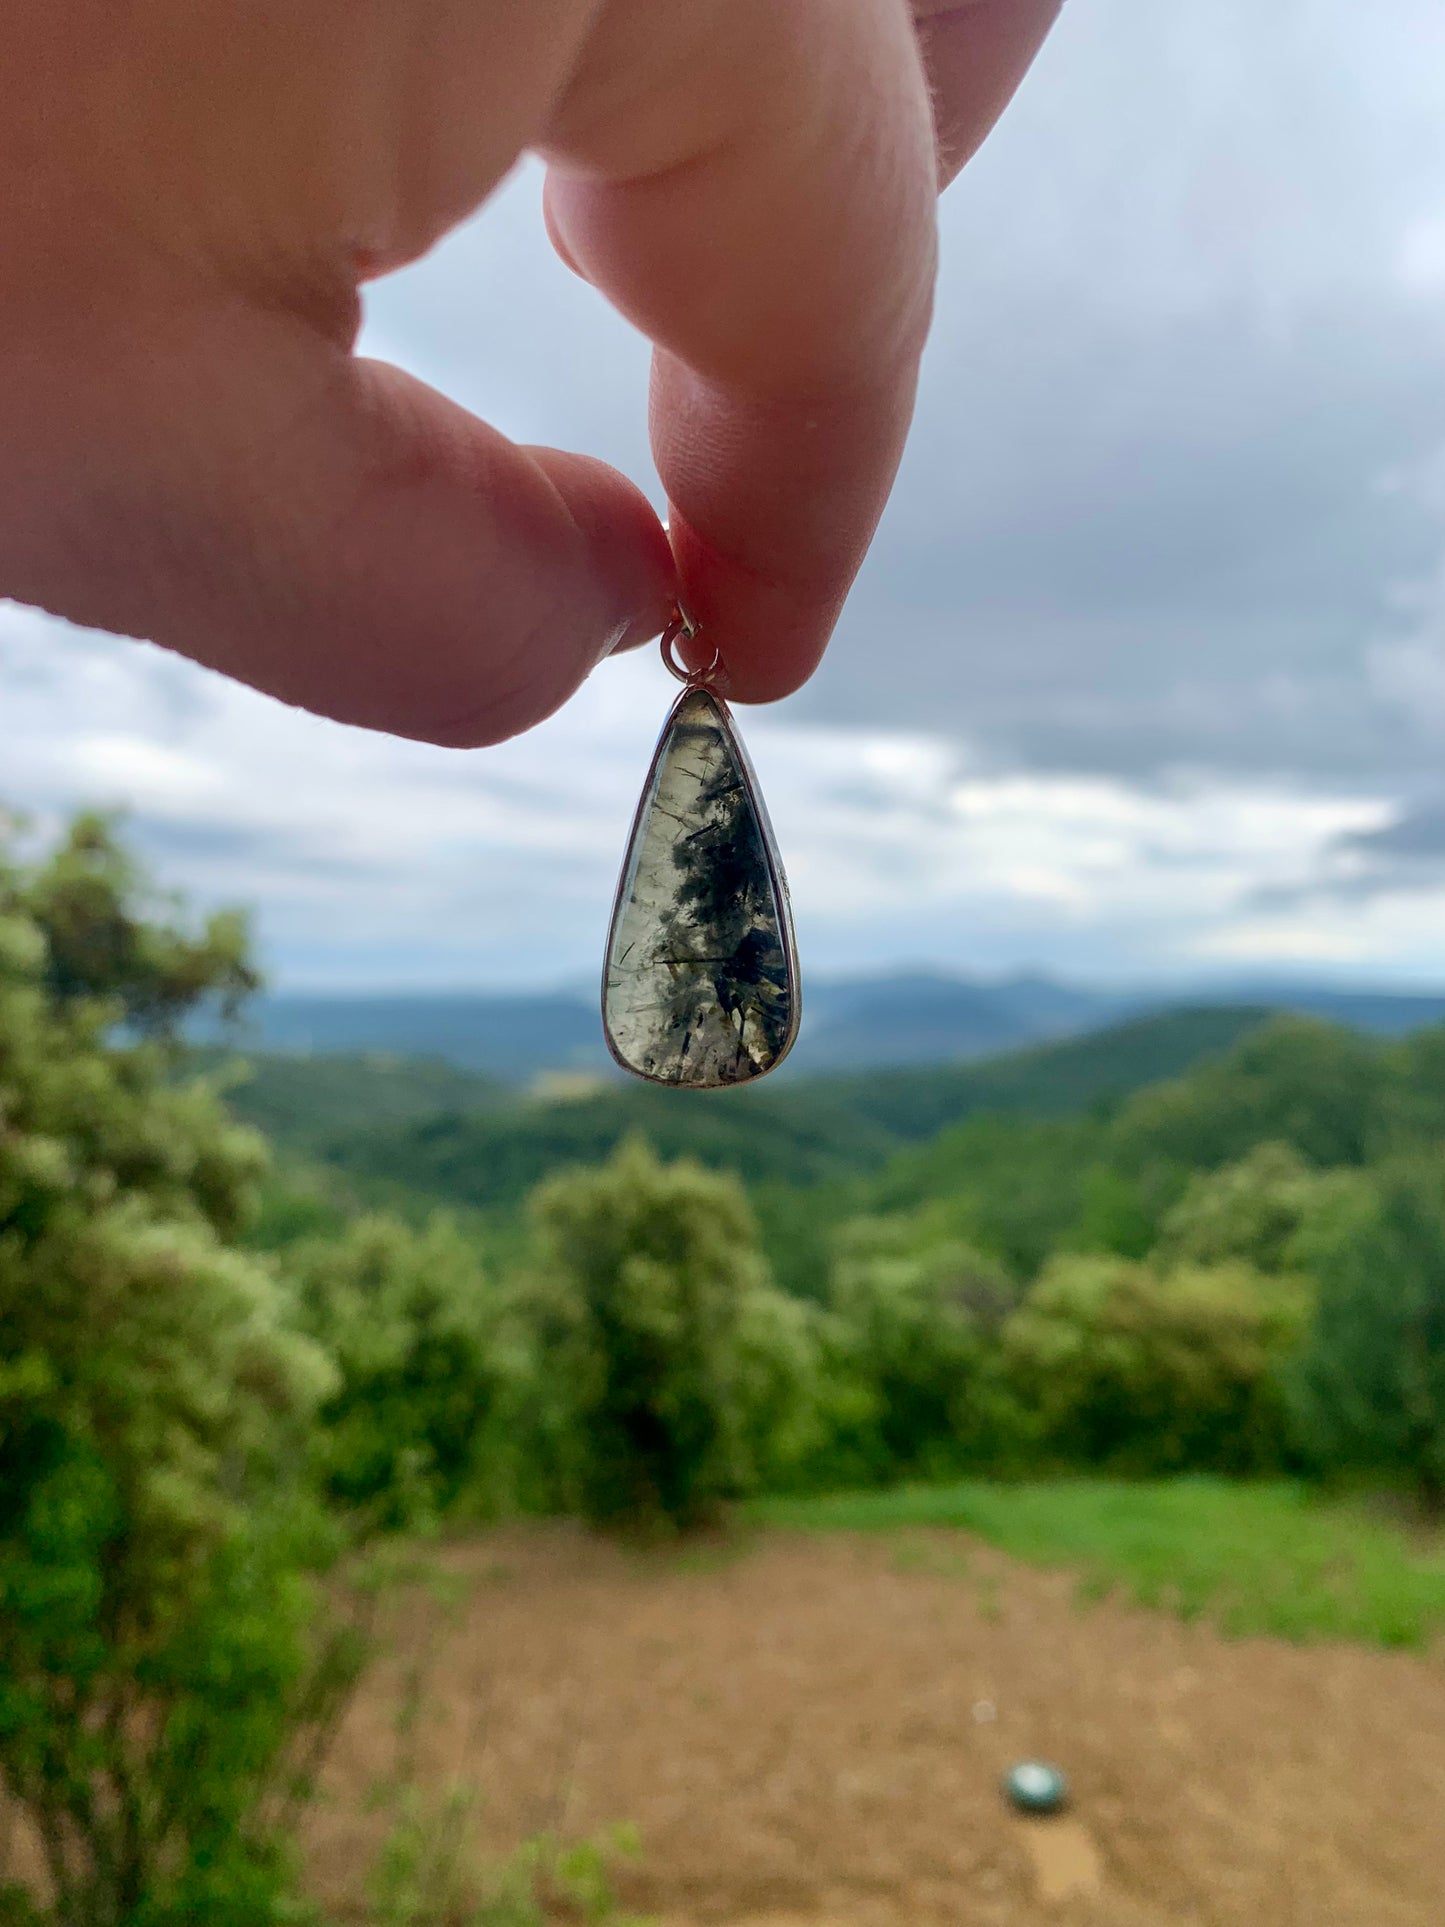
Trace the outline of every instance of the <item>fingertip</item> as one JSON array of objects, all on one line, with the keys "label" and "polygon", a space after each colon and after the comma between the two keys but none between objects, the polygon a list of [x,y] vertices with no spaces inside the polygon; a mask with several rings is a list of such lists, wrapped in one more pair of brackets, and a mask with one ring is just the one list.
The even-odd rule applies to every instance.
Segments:
[{"label": "fingertip", "polygon": [[542,208],[544,227],[554,251],[562,263],[581,280],[591,285],[590,279],[580,264],[566,237],[563,225],[556,212],[553,199],[553,176],[550,169],[543,181]]},{"label": "fingertip", "polygon": [[552,449],[517,446],[401,372],[371,363],[364,372],[384,453],[360,498],[349,549],[350,582],[337,587],[350,610],[353,676],[341,702],[330,692],[326,706],[370,725],[456,747],[485,747],[529,729],[564,704],[606,655],[661,628],[676,592],[673,556],[656,513],[641,490],[605,462]]},{"label": "fingertip", "polygon": [[1062,8],[1062,0],[1011,0],[1007,6],[960,4],[960,0],[911,0],[933,101],[940,188],[948,186],[979,148],[1018,87]]},{"label": "fingertip", "polygon": [[669,490],[671,537],[684,607],[724,658],[738,701],[765,702],[788,696],[804,684],[819,664],[882,511],[912,410],[912,371],[884,369],[878,387],[792,402],[742,399],[702,381],[672,357],[659,353],[654,364],[652,428],[659,469]]},{"label": "fingertip", "polygon": [[801,582],[794,576],[771,578],[714,548],[676,508],[669,519],[681,600],[697,631],[697,640],[680,651],[692,667],[701,669],[716,651],[720,665],[713,679],[727,698],[746,704],[773,702],[795,693],[817,670],[841,611],[847,588],[834,576],[828,585]]},{"label": "fingertip", "polygon": [[598,578],[611,583],[624,620],[602,656],[636,647],[661,633],[679,595],[674,554],[666,527],[642,490],[621,472],[599,459],[541,446],[529,446],[522,449],[553,485],[591,550]]}]

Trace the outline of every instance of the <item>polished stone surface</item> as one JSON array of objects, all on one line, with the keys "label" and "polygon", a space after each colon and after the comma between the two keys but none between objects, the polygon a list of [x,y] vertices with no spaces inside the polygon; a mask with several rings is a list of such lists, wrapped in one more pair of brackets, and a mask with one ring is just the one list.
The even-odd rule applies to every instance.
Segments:
[{"label": "polished stone surface", "polygon": [[707,690],[691,688],[679,699],[663,732],[637,818],[609,938],[602,1013],[610,1047],[618,1061],[641,1076],[666,1084],[709,1088],[741,1083],[769,1071],[785,1055],[797,1030],[798,1005],[786,884],[746,759],[725,710]]}]

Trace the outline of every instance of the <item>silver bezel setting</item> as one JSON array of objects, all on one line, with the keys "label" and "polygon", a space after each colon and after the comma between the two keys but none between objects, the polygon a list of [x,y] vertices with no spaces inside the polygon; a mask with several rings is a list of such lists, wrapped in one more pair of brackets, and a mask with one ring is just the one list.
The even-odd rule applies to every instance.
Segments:
[{"label": "silver bezel setting", "polygon": [[[607,933],[601,983],[601,1009],[603,1033],[611,1058],[629,1075],[663,1088],[710,1090],[744,1088],[773,1073],[788,1056],[797,1038],[801,1019],[801,991],[790,892],[772,826],[750,758],[725,700],[702,677],[690,678],[670,708],[658,736],[626,842]],[[696,693],[703,693],[713,706],[735,756],[749,802],[758,821],[768,873],[779,915],[779,938],[791,993],[790,1022],[780,1049],[767,1067],[735,1083],[700,1084],[658,1076],[639,1068],[623,1057],[609,1026],[607,1012],[613,949],[626,905],[630,861],[653,794],[662,756],[680,708]]]}]

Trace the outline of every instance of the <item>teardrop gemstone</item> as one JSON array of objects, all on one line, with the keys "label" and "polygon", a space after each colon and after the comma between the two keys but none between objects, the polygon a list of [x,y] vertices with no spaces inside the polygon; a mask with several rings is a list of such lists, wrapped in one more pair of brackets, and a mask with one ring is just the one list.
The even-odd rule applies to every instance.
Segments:
[{"label": "teardrop gemstone", "polygon": [[786,882],[751,768],[725,705],[706,688],[689,687],[676,702],[662,732],[634,822],[609,934],[603,993],[603,1019],[609,1047],[621,1066],[649,1080],[675,1086],[714,1088],[746,1082],[777,1066],[797,1033],[799,1010],[791,916]]}]

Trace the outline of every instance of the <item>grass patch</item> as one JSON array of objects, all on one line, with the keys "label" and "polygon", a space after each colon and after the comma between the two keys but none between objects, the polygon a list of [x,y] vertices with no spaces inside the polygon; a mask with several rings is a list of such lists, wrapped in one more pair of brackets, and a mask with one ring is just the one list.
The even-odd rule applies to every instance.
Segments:
[{"label": "grass patch", "polygon": [[1445,1543],[1429,1546],[1352,1502],[1324,1499],[1303,1486],[1282,1482],[1248,1484],[1192,1478],[1139,1484],[1087,1479],[1003,1485],[978,1481],[810,1499],[767,1499],[749,1509],[759,1524],[826,1532],[962,1528],[1031,1565],[1077,1569],[1082,1603],[1117,1592],[1134,1603],[1207,1620],[1232,1636],[1268,1633],[1298,1642],[1336,1638],[1399,1648],[1423,1649],[1445,1629]]}]

